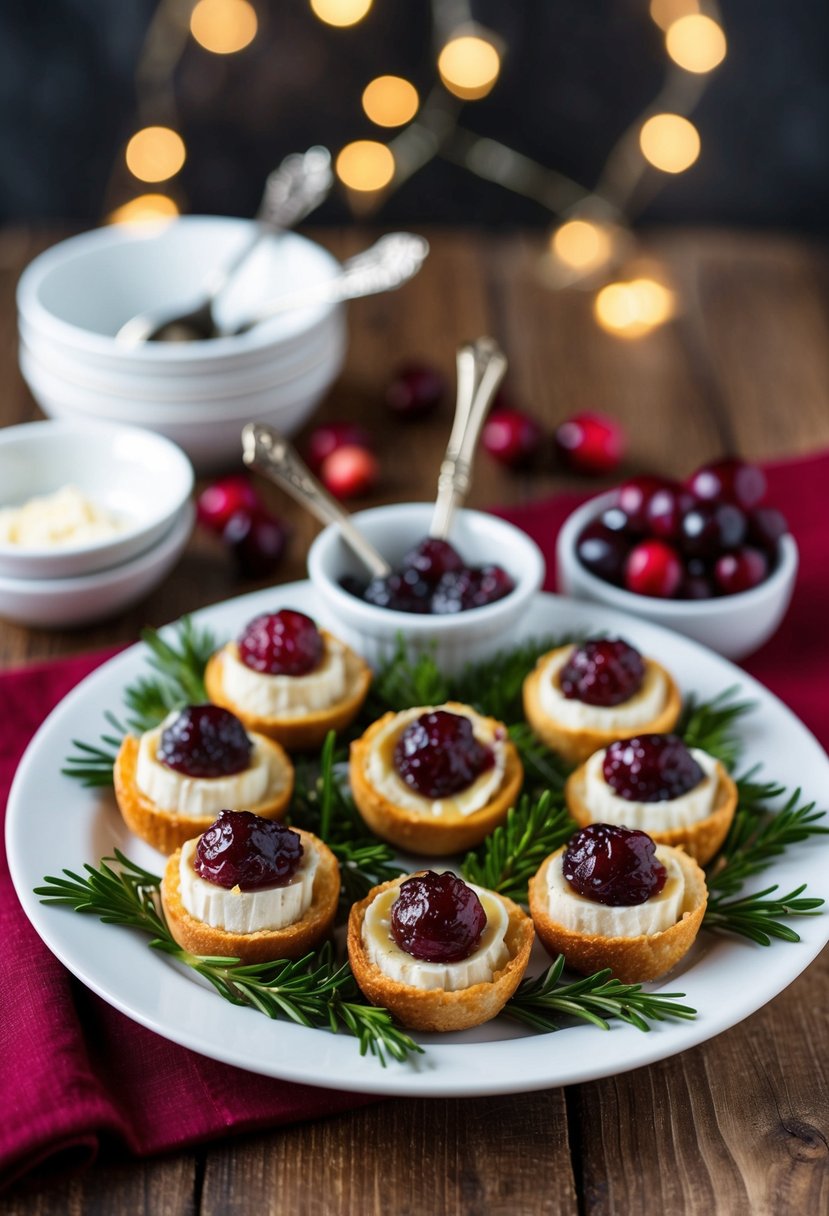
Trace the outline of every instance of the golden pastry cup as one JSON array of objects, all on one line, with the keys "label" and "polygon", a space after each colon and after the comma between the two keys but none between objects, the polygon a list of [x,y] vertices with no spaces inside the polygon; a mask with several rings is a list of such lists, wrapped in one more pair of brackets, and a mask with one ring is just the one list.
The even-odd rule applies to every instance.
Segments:
[{"label": "golden pastry cup", "polygon": [[[172,809],[160,807],[144,794],[136,785],[136,768],[140,739],[127,735],[120,746],[113,770],[116,801],[124,821],[132,832],[163,853],[170,854],[188,840],[203,833],[216,818],[216,813],[200,816],[181,814]],[[241,808],[268,819],[280,819],[284,814],[290,801],[294,784],[294,769],[289,757],[279,744],[267,738],[260,738],[259,742],[268,749],[285,773],[285,783],[277,795],[265,799],[259,803]]]},{"label": "golden pastry cup", "polygon": [[[714,810],[704,818],[690,825],[659,831],[648,829],[647,833],[656,843],[682,848],[701,865],[707,864],[720,849],[728,833],[736,811],[738,800],[738,791],[735,783],[721,763],[717,762],[715,771],[717,779]],[[582,827],[597,821],[589,808],[586,797],[586,771],[583,763],[570,775],[565,784],[565,799],[572,818]],[[660,803],[652,804],[657,815]]]},{"label": "golden pastry cup", "polygon": [[550,660],[571,649],[570,645],[554,649],[541,656],[532,672],[526,677],[523,687],[523,700],[525,716],[535,734],[549,747],[570,763],[577,764],[585,760],[596,751],[616,740],[641,734],[670,732],[678,721],[682,706],[680,692],[673,678],[663,666],[652,659],[643,657],[644,665],[660,673],[665,681],[666,697],[663,709],[651,720],[633,727],[619,727],[609,730],[584,727],[574,728],[551,719],[542,708],[540,691],[543,669]]},{"label": "golden pastry cup", "polygon": [[[468,850],[476,846],[506,819],[508,811],[517,801],[523,782],[523,768],[517,749],[509,739],[505,737],[505,769],[501,785],[492,799],[478,811],[466,815],[449,810],[439,815],[400,806],[375,789],[366,775],[367,762],[376,736],[398,715],[390,711],[371,725],[362,736],[350,744],[349,779],[354,800],[365,823],[377,836],[405,851],[426,856],[445,856]],[[470,708],[457,702],[447,702],[445,708],[458,712]],[[507,729],[494,719],[484,718],[491,729]]]},{"label": "golden pastry cup", "polygon": [[399,885],[412,875],[405,875],[375,887],[362,901],[353,905],[349,916],[347,942],[349,962],[360,989],[372,1004],[386,1007],[403,1026],[410,1029],[431,1032],[456,1031],[479,1025],[495,1017],[518,988],[527,966],[534,938],[533,923],[519,906],[504,896],[491,892],[507,908],[508,922],[505,940],[510,956],[505,965],[493,975],[492,980],[451,992],[440,989],[420,989],[389,978],[369,959],[362,938],[362,930],[366,911],[376,897],[390,888]]},{"label": "golden pastry cup", "polygon": [[529,884],[529,907],[539,938],[551,956],[564,955],[567,968],[588,975],[608,967],[622,983],[637,983],[655,979],[669,972],[691,948],[702,923],[708,896],[704,873],[694,859],[678,848],[670,850],[684,875],[686,885],[682,916],[674,925],[660,932],[629,937],[612,937],[598,934],[580,933],[553,920],[548,913],[547,869],[552,864],[559,864],[565,845],[545,860]]},{"label": "golden pastry cup", "polygon": [[320,857],[314,879],[312,901],[308,909],[298,921],[284,928],[241,934],[213,927],[194,918],[185,908],[181,900],[180,877],[180,848],[168,859],[161,884],[161,901],[171,934],[177,943],[191,954],[237,958],[244,963],[261,963],[285,959],[297,959],[316,948],[331,932],[336,917],[340,888],[339,866],[332,852],[320,839],[300,829],[292,828],[302,839],[304,849],[314,848]]},{"label": "golden pastry cup", "polygon": [[[264,735],[280,743],[290,751],[300,751],[320,747],[330,729],[339,732],[349,725],[357,715],[367,695],[372,679],[371,669],[358,654],[343,644],[347,690],[343,698],[329,707],[300,716],[284,717],[260,715],[248,712],[243,705],[233,702],[225,692],[223,674],[223,655],[226,647],[214,654],[208,661],[204,677],[206,690],[211,701],[233,712],[243,723],[248,730]],[[326,645],[332,640],[332,634],[321,628],[320,633]]]}]

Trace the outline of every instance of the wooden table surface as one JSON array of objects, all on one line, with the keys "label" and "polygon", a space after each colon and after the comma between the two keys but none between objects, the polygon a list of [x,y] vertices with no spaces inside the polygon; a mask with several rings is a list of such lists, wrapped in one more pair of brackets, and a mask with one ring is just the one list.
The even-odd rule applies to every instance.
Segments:
[{"label": "wooden table surface", "polygon": [[[650,1212],[716,1214],[829,1212],[829,954],[824,953],[785,993],[740,1025],[702,1046],[653,1066],[582,1086],[507,1097],[448,1100],[391,1100],[345,1115],[223,1142],[147,1162],[97,1165],[80,1177],[17,1189],[0,1201],[0,1213],[155,1213],[227,1216],[238,1213],[559,1213],[576,1216]],[[403,357],[424,356],[453,375],[455,345],[469,337],[490,332],[510,355],[509,393],[549,425],[580,409],[606,409],[622,420],[631,439],[627,467],[680,475],[727,449],[765,459],[829,446],[829,264],[824,249],[784,236],[677,231],[651,236],[645,250],[668,267],[686,305],[679,320],[634,343],[598,331],[585,293],[549,291],[537,276],[539,237],[431,231],[432,254],[418,279],[395,295],[350,306],[351,346],[344,373],[317,417],[352,417],[375,433],[384,480],[371,502],[430,498],[450,415],[404,426],[388,417],[381,397],[393,366]],[[143,603],[118,619],[71,634],[0,625],[0,664],[6,666],[135,639],[139,629],[255,587],[239,580],[225,551],[210,537],[196,534],[175,573]],[[29,258],[61,234],[0,234],[0,425],[21,422],[39,416],[17,370],[13,288]],[[540,470],[518,476],[479,457],[470,504],[518,503],[571,484],[545,459]],[[292,544],[278,581],[303,577],[307,545],[318,529],[274,489],[268,500],[293,526]],[[366,235],[353,231],[319,235],[340,256],[360,248]]]}]

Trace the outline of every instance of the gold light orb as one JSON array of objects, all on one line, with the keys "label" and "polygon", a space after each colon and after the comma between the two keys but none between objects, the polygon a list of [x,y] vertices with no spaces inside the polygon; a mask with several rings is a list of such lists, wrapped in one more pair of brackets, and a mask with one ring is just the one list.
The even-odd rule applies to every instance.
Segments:
[{"label": "gold light orb", "polygon": [[634,339],[644,336],[671,318],[675,312],[675,298],[673,292],[663,284],[653,279],[642,277],[633,280],[608,284],[597,293],[594,302],[594,315],[598,324],[605,330],[623,338]]},{"label": "gold light orb", "polygon": [[150,126],[137,131],[128,142],[125,154],[127,166],[132,174],[140,180],[148,182],[159,182],[169,179],[179,172],[186,160],[186,151],[184,143],[180,135],[170,128],[161,126]]},{"label": "gold light orb", "polygon": [[394,127],[409,123],[416,113],[419,105],[418,90],[406,79],[392,75],[385,75],[373,79],[363,91],[362,102],[364,111],[370,120],[379,126]]},{"label": "gold light orb", "polygon": [[109,223],[118,224],[136,224],[156,222],[175,218],[179,213],[179,209],[175,201],[168,196],[157,193],[147,193],[132,199],[113,210],[107,218]]},{"label": "gold light orb", "polygon": [[700,12],[698,0],[651,0],[649,12],[652,20],[663,30],[667,30],[674,22],[687,15]]},{"label": "gold light orb", "polygon": [[393,153],[386,145],[372,140],[359,140],[348,144],[341,150],[336,159],[335,168],[337,176],[344,185],[353,190],[364,192],[378,191],[386,187],[394,177],[395,165]]},{"label": "gold light orb", "polygon": [[613,244],[612,239],[607,229],[590,221],[577,219],[566,222],[556,229],[551,238],[552,251],[563,264],[572,269],[586,271],[593,270],[606,262],[611,255]]},{"label": "gold light orb", "polygon": [[325,23],[337,27],[348,27],[356,24],[364,18],[372,7],[373,0],[310,0],[311,9],[318,18]]},{"label": "gold light orb", "polygon": [[193,37],[203,48],[215,54],[225,55],[241,51],[253,41],[259,28],[256,11],[248,0],[198,0],[190,16],[190,30]]},{"label": "gold light orb", "polygon": [[692,14],[681,18],[669,26],[666,35],[666,49],[671,58],[684,70],[697,74],[704,74],[716,68],[725,58],[727,47],[725,35],[718,23],[711,18],[702,14]]},{"label": "gold light orb", "polygon": [[695,126],[687,119],[677,114],[663,113],[649,117],[642,126],[639,137],[641,151],[648,162],[661,171],[674,174],[682,172],[690,167],[697,159],[700,153],[700,138]]},{"label": "gold light orb", "polygon": [[453,94],[465,100],[479,99],[487,95],[495,85],[500,71],[501,61],[498,49],[492,42],[477,35],[462,35],[453,38],[443,46],[438,59],[438,69],[444,85]]}]

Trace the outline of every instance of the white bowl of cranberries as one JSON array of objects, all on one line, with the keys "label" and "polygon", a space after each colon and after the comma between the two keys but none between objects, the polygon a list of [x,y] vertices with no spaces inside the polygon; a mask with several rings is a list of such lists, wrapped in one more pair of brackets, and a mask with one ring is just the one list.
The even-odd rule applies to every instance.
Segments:
[{"label": "white bowl of cranberries", "polygon": [[780,511],[766,500],[766,478],[759,467],[733,457],[698,468],[684,483],[650,476],[634,477],[614,491],[596,497],[571,514],[560,531],[557,546],[558,587],[564,595],[605,603],[685,633],[731,659],[741,659],[759,648],[777,629],[788,607],[794,587],[798,563],[797,546]]}]

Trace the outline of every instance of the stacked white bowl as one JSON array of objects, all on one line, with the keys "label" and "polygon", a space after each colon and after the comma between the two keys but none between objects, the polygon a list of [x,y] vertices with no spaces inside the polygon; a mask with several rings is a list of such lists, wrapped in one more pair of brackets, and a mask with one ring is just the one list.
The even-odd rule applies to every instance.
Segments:
[{"label": "stacked white bowl", "polygon": [[[240,456],[240,433],[244,423],[255,418],[289,434],[298,429],[336,378],[344,358],[347,339],[343,305],[317,304],[285,312],[240,335],[194,342],[152,342],[129,348],[115,338],[120,327],[135,314],[169,308],[173,314],[198,304],[213,270],[226,264],[251,237],[255,222],[221,217],[183,217],[158,224],[101,228],[63,242],[35,258],[21,277],[17,293],[21,370],[37,402],[48,416],[132,424],[156,431],[178,443],[202,472],[236,462]],[[281,233],[262,243],[218,301],[215,313],[224,327],[242,324],[271,299],[335,276],[339,263],[322,247],[295,233]]]}]

